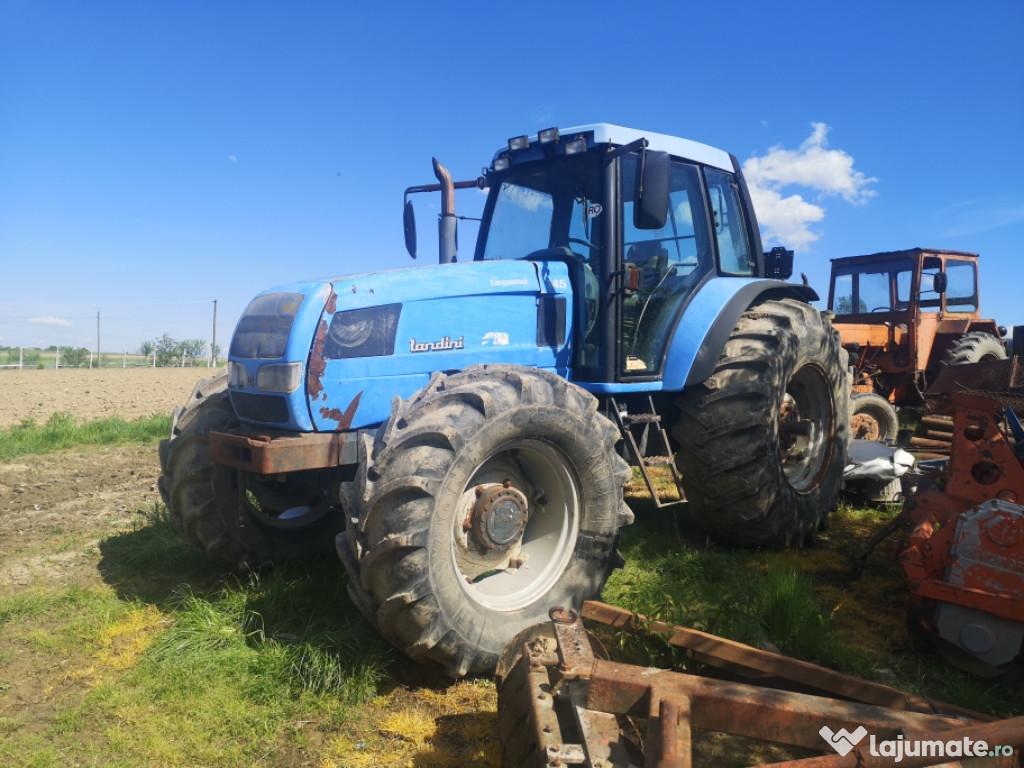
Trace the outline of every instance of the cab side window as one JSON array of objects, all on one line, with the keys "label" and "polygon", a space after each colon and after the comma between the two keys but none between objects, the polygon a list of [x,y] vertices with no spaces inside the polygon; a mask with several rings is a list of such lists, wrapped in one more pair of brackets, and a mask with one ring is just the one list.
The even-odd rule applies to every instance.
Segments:
[{"label": "cab side window", "polygon": [[705,169],[714,231],[719,253],[719,264],[721,272],[728,275],[753,276],[756,269],[756,260],[751,252],[737,186],[733,175],[713,169]]},{"label": "cab side window", "polygon": [[947,287],[945,298],[946,308],[951,311],[958,312],[974,312],[978,310],[977,287],[977,280],[975,265],[971,262],[950,260],[946,262]]}]

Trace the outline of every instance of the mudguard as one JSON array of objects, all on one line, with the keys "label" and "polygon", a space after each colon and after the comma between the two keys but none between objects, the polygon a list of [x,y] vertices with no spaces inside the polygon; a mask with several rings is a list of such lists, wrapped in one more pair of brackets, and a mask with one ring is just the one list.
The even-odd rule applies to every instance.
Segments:
[{"label": "mudguard", "polygon": [[702,382],[712,373],[715,364],[742,313],[759,300],[786,298],[793,298],[810,303],[819,299],[818,294],[808,286],[780,281],[722,277],[709,280],[692,299],[678,323],[668,349],[661,389],[665,391],[680,391],[685,387]]}]

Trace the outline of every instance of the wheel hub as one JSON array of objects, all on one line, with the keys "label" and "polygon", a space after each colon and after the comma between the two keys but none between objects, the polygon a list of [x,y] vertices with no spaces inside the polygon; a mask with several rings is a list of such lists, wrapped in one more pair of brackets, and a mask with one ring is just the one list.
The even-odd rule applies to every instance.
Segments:
[{"label": "wheel hub", "polygon": [[873,416],[862,412],[854,415],[851,419],[851,426],[854,438],[872,441],[880,440],[881,430],[878,420]]},{"label": "wheel hub", "polygon": [[528,520],[528,501],[522,493],[508,485],[500,485],[488,488],[482,487],[477,488],[478,498],[471,512],[471,528],[482,547],[498,552],[504,552],[512,548],[522,537]]}]

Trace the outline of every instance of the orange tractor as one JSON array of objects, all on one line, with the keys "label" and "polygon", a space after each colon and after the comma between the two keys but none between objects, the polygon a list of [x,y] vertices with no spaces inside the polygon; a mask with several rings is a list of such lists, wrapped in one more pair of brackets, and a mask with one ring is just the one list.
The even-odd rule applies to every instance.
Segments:
[{"label": "orange tractor", "polygon": [[854,437],[872,440],[895,438],[899,427],[894,405],[921,405],[923,392],[944,366],[1006,358],[1003,329],[992,320],[979,317],[978,255],[956,251],[916,248],[907,250],[833,259],[828,307],[835,315],[833,326],[839,331],[844,348],[849,351],[853,373],[853,394],[851,405]]},{"label": "orange tractor", "polygon": [[949,661],[980,674],[996,674],[1019,656],[1024,638],[1024,429],[1017,415],[1024,412],[1024,326],[1015,328],[1013,356],[1009,359],[946,368],[925,395],[932,410],[952,416],[952,442],[949,459],[929,463],[939,471],[924,477],[904,506],[900,521],[910,531],[899,557],[909,580],[915,622],[931,634]]}]

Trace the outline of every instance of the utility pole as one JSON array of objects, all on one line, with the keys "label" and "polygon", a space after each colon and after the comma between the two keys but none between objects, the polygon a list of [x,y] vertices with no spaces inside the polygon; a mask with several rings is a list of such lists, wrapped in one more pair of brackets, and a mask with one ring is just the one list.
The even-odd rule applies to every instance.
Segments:
[{"label": "utility pole", "polygon": [[97,362],[97,368],[102,368],[101,347],[100,315],[99,310],[97,313],[97,350],[96,354]]},{"label": "utility pole", "polygon": [[217,300],[213,300],[213,324],[211,350],[211,358],[213,367],[216,367],[217,361],[216,331],[217,321]]}]

